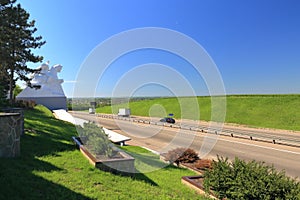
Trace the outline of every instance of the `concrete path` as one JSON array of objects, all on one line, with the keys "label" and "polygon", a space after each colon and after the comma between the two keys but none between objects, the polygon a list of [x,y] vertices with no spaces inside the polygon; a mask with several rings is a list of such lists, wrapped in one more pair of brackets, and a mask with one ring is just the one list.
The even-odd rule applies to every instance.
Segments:
[{"label": "concrete path", "polygon": [[[53,110],[53,113],[57,119],[58,119],[69,122],[73,124],[83,126],[84,123],[88,122],[88,120],[86,120],[79,118],[74,117],[64,109],[60,109],[58,110]],[[125,142],[130,140],[132,139],[128,137],[115,132],[111,130],[107,129],[103,127],[104,132],[108,135],[108,137],[113,143],[117,143],[123,145],[125,144]]]},{"label": "concrete path", "polygon": [[64,109],[60,109],[58,110],[53,110],[53,113],[57,119],[58,119],[69,122],[73,124],[83,126],[84,123],[89,121],[82,119],[74,117],[69,113],[65,110]]}]

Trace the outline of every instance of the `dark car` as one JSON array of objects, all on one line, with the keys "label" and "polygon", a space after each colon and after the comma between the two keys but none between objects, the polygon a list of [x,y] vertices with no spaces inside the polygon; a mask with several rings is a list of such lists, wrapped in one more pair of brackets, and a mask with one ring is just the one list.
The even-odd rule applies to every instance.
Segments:
[{"label": "dark car", "polygon": [[174,124],[175,123],[175,119],[167,117],[164,118],[159,121],[162,122],[173,123]]}]

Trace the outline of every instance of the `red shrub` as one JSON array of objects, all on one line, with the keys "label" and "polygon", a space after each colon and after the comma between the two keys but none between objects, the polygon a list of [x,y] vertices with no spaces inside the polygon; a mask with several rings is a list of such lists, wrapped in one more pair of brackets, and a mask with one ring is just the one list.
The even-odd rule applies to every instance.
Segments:
[{"label": "red shrub", "polygon": [[183,148],[177,148],[172,150],[171,150],[165,155],[165,159],[171,163],[176,163],[178,167],[179,165],[179,163],[192,163],[198,160],[199,160],[198,154],[192,149],[188,148],[189,149]]},{"label": "red shrub", "polygon": [[198,160],[194,163],[194,167],[201,170],[208,169],[212,169],[212,160],[206,159],[200,159],[202,160]]}]

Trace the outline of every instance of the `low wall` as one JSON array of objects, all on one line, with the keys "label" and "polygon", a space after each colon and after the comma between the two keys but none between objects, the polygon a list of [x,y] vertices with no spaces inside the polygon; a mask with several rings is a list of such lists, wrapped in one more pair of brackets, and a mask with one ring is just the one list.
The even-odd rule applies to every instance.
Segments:
[{"label": "low wall", "polygon": [[22,131],[21,129],[23,121],[23,118],[22,118],[20,113],[0,113],[0,157],[18,157],[20,154],[20,136]]}]

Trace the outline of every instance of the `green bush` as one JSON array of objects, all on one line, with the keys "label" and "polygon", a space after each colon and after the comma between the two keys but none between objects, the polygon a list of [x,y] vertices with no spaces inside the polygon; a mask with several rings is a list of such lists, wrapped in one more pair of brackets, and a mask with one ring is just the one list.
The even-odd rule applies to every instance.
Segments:
[{"label": "green bush", "polygon": [[183,148],[177,148],[172,150],[171,150],[165,155],[165,159],[171,163],[176,163],[178,167],[179,165],[179,163],[192,163],[198,160],[199,160],[198,154],[192,149],[188,148],[189,149]]},{"label": "green bush", "polygon": [[274,167],[268,166],[261,162],[252,161],[248,163],[237,158],[233,162],[229,162],[227,158],[226,159],[218,157],[218,161],[213,161],[212,169],[205,172],[204,177],[204,184],[207,193],[211,188],[220,199],[243,199],[272,200],[295,199],[300,199],[300,184],[295,180],[287,177],[283,171],[277,172]]},{"label": "green bush", "polygon": [[112,157],[114,154],[113,145],[109,140],[103,129],[93,123],[84,123],[83,127],[77,125],[77,129],[79,133],[79,135],[83,142],[86,147],[95,155],[103,155],[107,157]]},{"label": "green bush", "polygon": [[36,102],[32,100],[17,100],[14,104],[15,107],[18,107],[28,109],[32,109],[36,106]]}]

